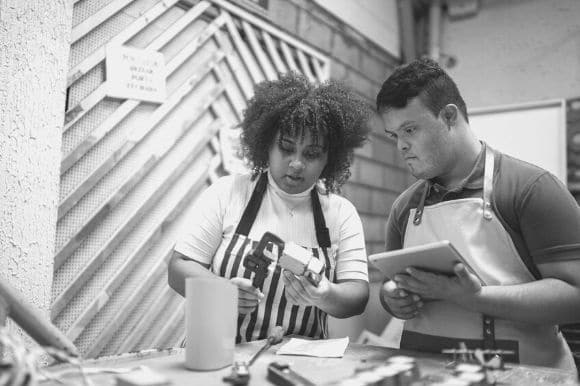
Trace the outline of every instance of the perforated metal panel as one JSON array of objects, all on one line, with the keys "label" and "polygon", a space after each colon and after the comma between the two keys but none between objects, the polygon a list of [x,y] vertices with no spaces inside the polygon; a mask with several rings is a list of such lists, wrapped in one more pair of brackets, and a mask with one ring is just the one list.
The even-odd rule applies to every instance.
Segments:
[{"label": "perforated metal panel", "polygon": [[[325,80],[329,72],[327,58],[298,40],[225,1],[129,0],[82,0],[75,3],[74,10],[66,118],[63,133],[60,196],[57,230],[53,292],[52,319],[74,342],[86,357],[177,345],[184,337],[184,300],[167,286],[167,263],[176,239],[193,214],[193,205],[200,192],[225,171],[217,134],[237,124],[256,83],[290,70],[303,72],[313,80]],[[114,99],[106,96],[105,47],[108,43],[162,51],[166,60],[168,98],[161,104]]]}]

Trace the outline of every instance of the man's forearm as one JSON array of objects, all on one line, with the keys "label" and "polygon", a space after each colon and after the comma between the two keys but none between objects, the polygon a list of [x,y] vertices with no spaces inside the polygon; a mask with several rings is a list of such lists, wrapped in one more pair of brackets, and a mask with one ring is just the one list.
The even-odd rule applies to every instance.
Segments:
[{"label": "man's forearm", "polygon": [[457,303],[468,309],[494,317],[526,323],[541,324],[559,324],[574,323],[580,321],[580,289],[559,279],[548,278],[524,284],[497,286],[484,286],[479,293],[458,299]]},{"label": "man's forearm", "polygon": [[330,292],[326,298],[317,306],[330,315],[337,318],[345,318],[361,314],[365,309],[369,296],[369,286],[367,282],[360,280],[354,281],[347,281],[339,283],[332,283]]}]

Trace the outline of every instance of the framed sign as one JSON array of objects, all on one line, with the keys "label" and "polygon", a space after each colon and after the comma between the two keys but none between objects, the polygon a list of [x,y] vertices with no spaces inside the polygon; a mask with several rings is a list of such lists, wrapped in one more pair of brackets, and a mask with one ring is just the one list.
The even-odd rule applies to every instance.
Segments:
[{"label": "framed sign", "polygon": [[165,102],[166,96],[166,76],[164,55],[156,51],[116,45],[109,45],[106,49],[106,73],[107,95],[114,98],[129,99],[133,99],[159,103]]}]

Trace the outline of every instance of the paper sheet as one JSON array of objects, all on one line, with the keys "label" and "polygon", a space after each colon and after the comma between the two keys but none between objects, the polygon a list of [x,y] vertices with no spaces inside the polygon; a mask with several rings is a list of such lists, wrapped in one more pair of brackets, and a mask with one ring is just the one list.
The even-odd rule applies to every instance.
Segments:
[{"label": "paper sheet", "polygon": [[311,340],[295,338],[291,338],[287,343],[280,347],[276,353],[278,355],[297,355],[319,357],[339,358],[343,356],[349,341],[348,336],[343,338],[319,340]]}]

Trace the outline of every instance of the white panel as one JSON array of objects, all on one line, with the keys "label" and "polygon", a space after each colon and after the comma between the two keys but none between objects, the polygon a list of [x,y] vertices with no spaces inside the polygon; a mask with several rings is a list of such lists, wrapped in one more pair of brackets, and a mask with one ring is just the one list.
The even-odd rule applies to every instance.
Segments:
[{"label": "white panel", "polygon": [[471,126],[479,138],[487,142],[493,147],[512,156],[539,166],[556,175],[565,185],[567,180],[566,163],[566,129],[565,106],[564,101],[550,101],[530,104],[492,108],[478,109],[469,112],[469,119]]}]

